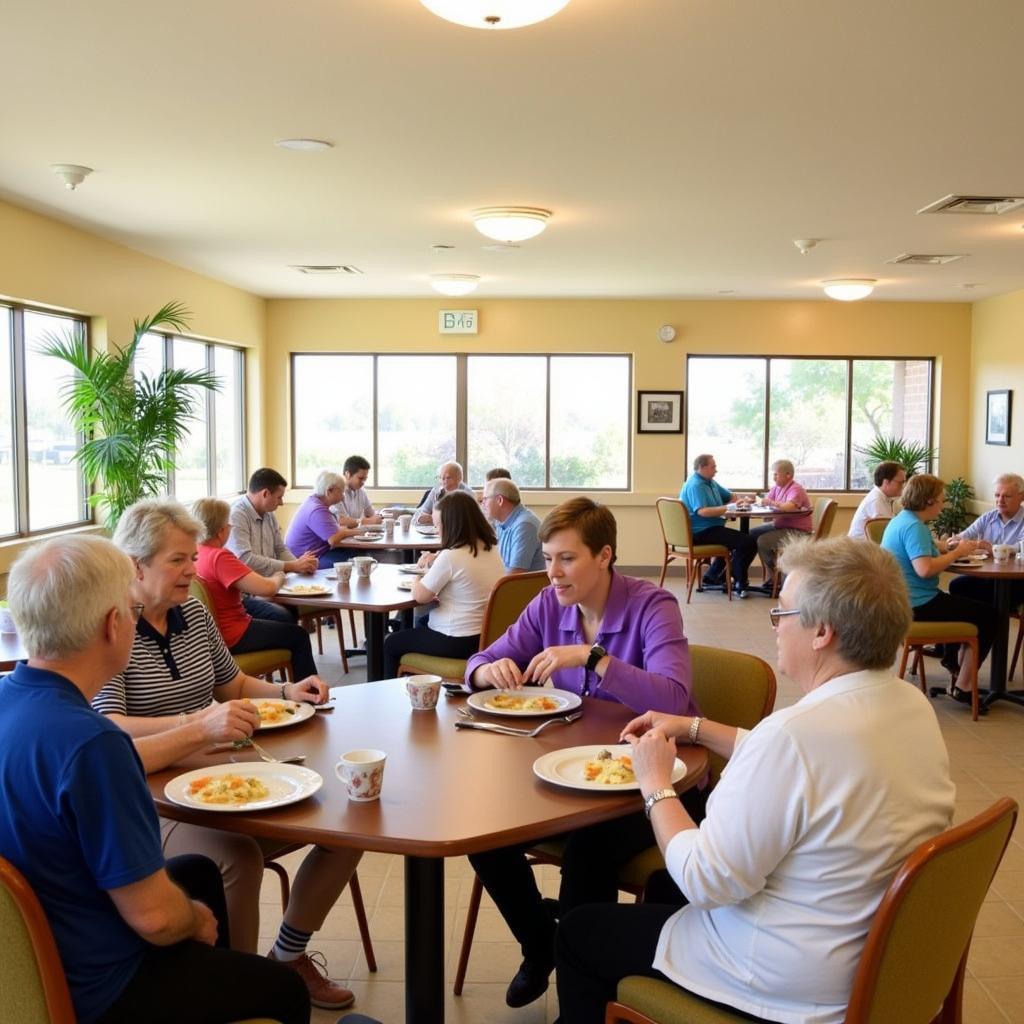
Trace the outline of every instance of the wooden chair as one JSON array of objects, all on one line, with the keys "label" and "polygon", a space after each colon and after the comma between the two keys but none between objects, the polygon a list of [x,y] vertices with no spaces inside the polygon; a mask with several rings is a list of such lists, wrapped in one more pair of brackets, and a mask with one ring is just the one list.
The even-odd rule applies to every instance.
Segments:
[{"label": "wooden chair", "polygon": [[1018,634],[1011,662],[1008,678],[1011,679],[1014,677],[1017,664],[1022,648],[1022,640],[1024,640],[1024,610],[1019,609],[1010,613],[1011,620],[1016,620],[1018,624]]},{"label": "wooden chair", "polygon": [[[484,650],[504,634],[517,619],[529,603],[549,583],[546,571],[531,572],[505,575],[494,584],[485,609],[480,638],[480,650]],[[399,675],[422,674],[437,674],[446,680],[463,683],[468,659],[454,659],[412,652],[403,655],[399,668]]]},{"label": "wooden chair", "polygon": [[[1015,825],[1018,804],[1004,797],[978,816],[923,843],[908,857],[890,884],[876,912],[859,961],[844,1024],[908,1024],[912,1022],[959,1024],[962,1018],[964,975],[975,921]],[[616,1001],[608,1004],[604,1024],[730,1024],[745,1019],[667,982],[651,978],[629,977],[619,983]]]},{"label": "wooden chair", "polygon": [[[833,499],[822,497],[816,500],[812,514],[812,531],[811,536],[813,541],[818,541],[829,537],[834,523],[838,508],[838,503]],[[783,576],[781,572],[776,571],[774,575],[772,593],[773,599],[778,597],[781,587]]]},{"label": "wooden chair", "polygon": [[[346,675],[349,670],[347,659],[340,609],[328,609],[312,607],[298,607],[298,623],[304,627],[310,625],[314,626],[319,654],[324,655],[324,648],[322,630],[322,625],[328,622],[333,623],[338,640],[343,671]],[[356,629],[353,611],[348,610],[349,622],[353,638],[353,645],[356,644]]]},{"label": "wooden chair", "polygon": [[978,631],[975,625],[964,622],[947,621],[943,622],[913,622],[905,639],[898,674],[904,679],[910,653],[915,654],[911,671],[917,676],[922,691],[927,695],[928,691],[924,665],[923,648],[938,644],[966,644],[973,652],[973,668],[971,686],[972,720],[977,721],[979,713],[978,672]]},{"label": "wooden chair", "polygon": [[686,561],[687,603],[691,602],[693,589],[696,583],[698,592],[703,592],[701,577],[701,567],[716,557],[722,557],[726,563],[725,577],[727,594],[731,602],[732,595],[731,550],[723,545],[707,544],[694,544],[692,526],[689,510],[681,500],[668,497],[659,497],[655,503],[664,543],[664,553],[659,586],[663,586],[669,563],[676,560]]},{"label": "wooden chair", "polygon": [[[748,654],[691,644],[690,653],[694,696],[702,714],[714,721],[750,729],[773,710],[776,694],[776,678],[770,666],[760,658]],[[655,845],[635,856],[620,868],[618,880],[619,890],[632,894],[639,903],[652,873],[665,867],[660,849]],[[479,877],[475,876],[467,912],[467,917],[453,989],[455,996],[462,993],[483,890]],[[558,839],[540,844],[529,851],[530,861],[536,865],[547,864],[560,865],[564,846]],[[709,786],[716,784],[725,763],[724,758],[709,754]]]},{"label": "wooden chair", "polygon": [[866,520],[864,528],[866,537],[870,540],[877,544],[881,544],[882,537],[886,528],[891,521],[891,518],[885,517],[876,517]]}]

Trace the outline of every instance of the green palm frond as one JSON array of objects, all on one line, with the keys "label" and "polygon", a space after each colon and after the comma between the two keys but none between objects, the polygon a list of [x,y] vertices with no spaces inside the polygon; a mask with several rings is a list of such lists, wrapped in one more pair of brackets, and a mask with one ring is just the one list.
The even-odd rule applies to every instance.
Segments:
[{"label": "green palm frond", "polygon": [[905,468],[908,477],[927,470],[938,456],[938,449],[925,443],[909,440],[893,435],[878,435],[866,446],[854,446],[858,452],[866,456],[869,469],[873,468],[883,461],[897,462]]}]

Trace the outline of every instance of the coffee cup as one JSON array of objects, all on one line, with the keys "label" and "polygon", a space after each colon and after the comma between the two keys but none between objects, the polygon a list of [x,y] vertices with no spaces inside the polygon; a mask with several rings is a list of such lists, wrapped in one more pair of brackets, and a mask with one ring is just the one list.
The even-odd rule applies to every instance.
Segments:
[{"label": "coffee cup", "polygon": [[383,520],[384,534],[385,538],[389,539],[393,538],[395,529],[395,520],[390,517]]},{"label": "coffee cup", "polygon": [[336,576],[339,584],[349,585],[354,567],[350,561],[336,563],[335,570]]},{"label": "coffee cup", "polygon": [[401,528],[404,532],[408,532],[411,527],[413,518],[411,514],[404,514],[397,517]]},{"label": "coffee cup", "polygon": [[405,686],[414,710],[435,710],[438,701],[442,682],[442,676],[424,674],[405,677]]},{"label": "coffee cup", "polygon": [[996,562],[1005,562],[1016,556],[1017,552],[1017,548],[1013,545],[1007,544],[994,544],[992,548],[993,553],[993,557]]},{"label": "coffee cup", "polygon": [[349,799],[354,801],[363,802],[375,800],[380,796],[386,756],[384,751],[376,749],[356,749],[343,754],[335,767],[335,773],[339,780],[343,782]]},{"label": "coffee cup", "polygon": [[378,563],[377,560],[369,556],[357,556],[351,560],[357,576],[362,579],[368,579]]}]

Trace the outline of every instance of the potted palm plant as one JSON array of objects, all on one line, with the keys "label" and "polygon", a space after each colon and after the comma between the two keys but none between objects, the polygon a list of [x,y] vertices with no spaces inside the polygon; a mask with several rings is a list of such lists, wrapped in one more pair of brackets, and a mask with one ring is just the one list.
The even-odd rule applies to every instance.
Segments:
[{"label": "potted palm plant", "polygon": [[141,498],[155,496],[166,491],[167,474],[175,469],[175,453],[187,434],[189,421],[194,419],[204,390],[219,390],[219,379],[210,372],[169,368],[152,377],[145,373],[135,374],[133,363],[139,343],[148,332],[163,329],[181,333],[188,329],[189,311],[180,303],[170,302],[149,317],[135,321],[131,344],[108,352],[89,352],[81,328],[48,335],[41,350],[47,355],[64,361],[75,373],[61,389],[61,401],[74,429],[86,439],[74,456],[94,490],[88,501],[104,510],[106,526],[112,531],[125,509]]},{"label": "potted palm plant", "polygon": [[904,466],[908,478],[919,472],[926,471],[937,457],[938,449],[924,443],[905,439],[894,435],[877,435],[867,446],[855,446],[857,451],[864,455],[871,470],[881,462],[890,460]]},{"label": "potted palm plant", "polygon": [[946,484],[946,503],[943,509],[932,525],[934,532],[941,538],[961,533],[969,524],[973,518],[968,509],[968,504],[975,496],[973,488],[962,478],[956,477]]}]

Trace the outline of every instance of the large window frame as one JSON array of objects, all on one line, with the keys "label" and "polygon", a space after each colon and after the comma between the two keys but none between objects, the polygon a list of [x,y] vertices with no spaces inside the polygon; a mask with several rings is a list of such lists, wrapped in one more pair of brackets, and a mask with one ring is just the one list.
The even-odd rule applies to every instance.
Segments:
[{"label": "large window frame", "polygon": [[[434,481],[429,479],[413,484],[397,484],[378,479],[379,421],[379,360],[393,357],[410,358],[448,357],[456,360],[455,459],[467,469],[467,483],[482,485],[484,469],[468,464],[469,359],[505,358],[545,359],[545,401],[544,486],[523,487],[522,489],[537,492],[581,489],[551,483],[552,440],[551,435],[551,398],[552,360],[615,358],[625,361],[627,372],[626,391],[627,399],[621,427],[625,456],[625,478],[621,487],[586,487],[586,491],[624,493],[631,489],[632,473],[632,440],[634,360],[632,354],[625,352],[566,353],[556,352],[477,353],[434,351],[426,352],[293,351],[289,355],[289,390],[290,402],[289,421],[291,486],[299,489],[312,487],[314,481],[300,478],[296,422],[296,360],[306,357],[326,358],[367,357],[372,358],[372,452],[361,452],[372,464],[367,486],[382,489],[400,489],[430,486]],[[339,462],[353,453],[338,453]],[[430,401],[428,394],[421,400]],[[496,396],[502,401],[508,396]]]},{"label": "large window frame", "polygon": [[[689,353],[687,357],[687,387],[691,386],[691,365],[696,361],[707,360],[726,361],[731,359],[747,361],[761,361],[765,363],[764,421],[762,466],[763,478],[759,481],[728,481],[731,488],[765,491],[770,487],[770,468],[772,376],[772,361],[823,361],[846,363],[846,384],[844,428],[845,462],[843,487],[813,488],[808,486],[807,491],[864,494],[869,488],[855,488],[850,484],[854,469],[853,417],[854,409],[854,365],[860,363],[887,362],[924,363],[928,365],[928,391],[925,404],[926,420],[925,434],[930,447],[933,443],[935,386],[935,357],[903,355],[881,356],[862,356],[815,354],[781,354],[763,355],[752,353]],[[688,470],[698,452],[691,450],[689,420],[691,403],[687,402],[685,411],[686,465]],[[925,469],[931,471],[930,463]]]}]

